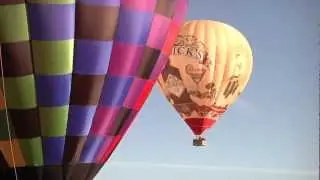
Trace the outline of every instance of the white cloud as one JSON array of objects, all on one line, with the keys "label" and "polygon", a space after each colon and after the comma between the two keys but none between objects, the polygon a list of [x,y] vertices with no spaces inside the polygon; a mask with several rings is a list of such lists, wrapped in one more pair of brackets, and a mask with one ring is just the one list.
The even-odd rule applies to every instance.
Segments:
[{"label": "white cloud", "polygon": [[256,115],[261,115],[265,113],[263,110],[256,105],[244,98],[240,96],[241,97],[238,97],[236,101],[231,105],[230,109],[235,108],[233,107],[238,107],[236,108],[242,111],[249,112],[251,113],[249,114]]},{"label": "white cloud", "polygon": [[256,111],[257,110],[256,106],[252,105],[250,102],[243,98],[239,97],[238,98],[235,102],[237,105],[238,106],[244,110],[248,110],[252,111],[252,110]]},{"label": "white cloud", "polygon": [[173,169],[171,168],[184,169],[193,169],[208,171],[208,170],[213,171],[211,170],[218,171],[238,171],[243,172],[258,173],[279,174],[290,175],[311,176],[317,176],[319,173],[319,171],[315,170],[314,171],[310,170],[311,171],[302,170],[278,169],[253,168],[247,167],[243,167],[221,166],[200,165],[186,164],[171,164],[163,163],[141,162],[124,162],[116,161],[112,162],[112,161],[107,165],[110,166],[120,167],[141,168],[168,168]]}]

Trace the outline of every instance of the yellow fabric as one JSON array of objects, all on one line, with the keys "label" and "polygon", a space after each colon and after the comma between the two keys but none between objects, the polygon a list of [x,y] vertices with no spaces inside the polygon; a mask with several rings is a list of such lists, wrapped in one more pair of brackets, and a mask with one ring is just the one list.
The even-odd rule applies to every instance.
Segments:
[{"label": "yellow fabric", "polygon": [[[250,78],[253,64],[253,55],[248,41],[239,31],[229,25],[219,22],[207,20],[193,20],[185,23],[179,34],[174,45],[168,64],[158,79],[161,89],[168,99],[174,106],[184,119],[191,118],[208,118],[214,120],[218,119],[222,114],[237,98],[245,88]],[[178,69],[178,76],[173,71],[173,69]],[[182,94],[186,92],[188,96]]]}]

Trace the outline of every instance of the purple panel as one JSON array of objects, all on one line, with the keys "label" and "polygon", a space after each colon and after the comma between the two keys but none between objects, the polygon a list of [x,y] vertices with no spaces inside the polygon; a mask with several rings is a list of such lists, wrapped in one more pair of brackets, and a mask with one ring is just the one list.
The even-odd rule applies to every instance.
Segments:
[{"label": "purple panel", "polygon": [[128,95],[126,97],[124,104],[125,107],[133,109],[136,102],[144,88],[145,85],[147,81],[139,78],[135,78],[130,88]]},{"label": "purple panel", "polygon": [[128,93],[130,87],[133,81],[133,77],[117,77],[107,76],[105,81],[102,94],[100,100],[100,104],[104,105],[113,106],[118,106],[122,105]]},{"label": "purple panel", "polygon": [[127,9],[122,7],[120,9],[120,13],[118,29],[116,35],[116,40],[119,41],[135,44],[145,44],[149,35],[150,28],[151,28],[153,13],[151,12],[141,12],[135,11],[131,9]]},{"label": "purple panel", "polygon": [[132,76],[136,73],[139,62],[142,57],[145,46],[132,45],[119,42],[115,42],[113,47],[112,49],[112,53],[110,63],[108,70],[108,74],[112,75],[113,76]]},{"label": "purple panel", "polygon": [[70,105],[69,114],[68,124],[67,129],[67,135],[72,136],[85,136],[89,133],[94,115],[96,110],[96,106],[84,106]]},{"label": "purple panel", "polygon": [[155,80],[157,80],[159,75],[165,66],[168,61],[168,56],[162,53],[160,53],[159,57],[155,66],[150,76],[150,79]]},{"label": "purple panel", "polygon": [[106,74],[108,67],[111,52],[112,48],[112,42],[100,41],[80,40],[76,40],[75,49],[75,54],[74,69],[73,71],[78,74],[82,74],[99,75]]},{"label": "purple panel", "polygon": [[94,163],[97,155],[99,152],[101,146],[102,146],[105,139],[105,137],[101,137],[89,136],[88,135],[87,140],[81,155],[80,158],[80,162],[83,163]]},{"label": "purple panel", "polygon": [[96,5],[104,5],[113,6],[117,7],[120,6],[120,0],[77,0],[77,3],[81,4]]},{"label": "purple panel", "polygon": [[48,76],[38,75],[36,76],[36,80],[37,98],[39,106],[57,106],[68,105],[69,103],[71,88],[71,78],[72,78],[71,74],[67,75],[62,75]]},{"label": "purple panel", "polygon": [[106,132],[108,129],[108,128],[114,121],[119,111],[119,108],[117,107],[99,106],[98,107],[95,114],[91,129],[90,130],[90,135],[101,136],[105,136]]},{"label": "purple panel", "polygon": [[96,160],[97,162],[101,159],[103,155],[110,146],[114,139],[114,136],[107,136],[106,135],[105,140],[101,146],[99,147],[99,151],[97,155],[96,156]]},{"label": "purple panel", "polygon": [[46,138],[43,138],[43,146],[44,160],[44,164],[47,165],[57,165],[62,163],[63,157],[64,148],[65,138],[63,137],[50,137]]},{"label": "purple panel", "polygon": [[70,39],[74,37],[75,17],[75,4],[48,4],[32,3],[28,3],[28,9],[29,23],[31,38],[33,40],[61,40]]}]

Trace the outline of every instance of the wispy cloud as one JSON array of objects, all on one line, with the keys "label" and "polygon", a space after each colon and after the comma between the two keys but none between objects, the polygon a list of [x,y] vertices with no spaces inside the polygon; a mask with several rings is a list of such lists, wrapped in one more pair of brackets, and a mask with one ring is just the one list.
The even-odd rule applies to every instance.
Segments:
[{"label": "wispy cloud", "polygon": [[257,168],[243,167],[221,166],[200,165],[186,164],[175,164],[163,163],[141,162],[127,162],[115,161],[109,163],[109,166],[125,167],[136,168],[168,168],[173,169],[171,168],[184,169],[202,170],[206,171],[210,170],[211,171],[236,171],[241,172],[260,173],[279,174],[290,175],[311,176],[317,176],[320,172],[316,170],[312,171],[301,170],[279,169],[275,169]]},{"label": "wispy cloud", "polygon": [[242,110],[242,111],[246,111],[250,112],[250,114],[258,115],[264,112],[257,106],[248,100],[240,96],[240,97],[237,98],[234,105],[230,105],[232,106],[229,108],[233,108],[233,106],[238,106],[236,107]]},{"label": "wispy cloud", "polygon": [[239,97],[236,101],[235,103],[237,103],[240,107],[245,109],[247,110],[251,109],[249,110],[254,109],[255,109],[255,106],[254,106],[249,102],[243,98]]}]

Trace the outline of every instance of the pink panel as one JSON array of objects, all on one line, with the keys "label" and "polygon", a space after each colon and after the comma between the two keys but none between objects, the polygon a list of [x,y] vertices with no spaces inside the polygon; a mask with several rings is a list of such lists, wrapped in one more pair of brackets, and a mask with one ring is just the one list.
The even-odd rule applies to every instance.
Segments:
[{"label": "pink panel", "polygon": [[155,14],[147,42],[147,46],[153,48],[161,50],[165,41],[169,26],[170,26],[171,19],[165,16],[159,14]]},{"label": "pink panel", "polygon": [[138,78],[134,78],[134,80],[130,88],[128,95],[126,97],[124,104],[124,106],[131,109],[135,107],[134,106],[136,102],[139,97],[140,94],[143,90],[147,82],[148,81]]},{"label": "pink panel", "polygon": [[108,70],[108,74],[112,75],[113,76],[134,76],[137,70],[137,68],[139,64],[139,62],[142,58],[143,53],[144,49],[144,46],[133,45],[120,42],[114,42],[110,61]]},{"label": "pink panel", "polygon": [[96,136],[105,136],[106,132],[109,130],[108,126],[113,123],[120,108],[116,107],[99,106],[96,111],[93,121],[92,126],[90,130],[90,134],[92,134]]},{"label": "pink panel", "polygon": [[123,7],[137,10],[144,11],[153,11],[155,8],[156,4],[156,0],[122,0],[121,2],[121,6],[123,6]]},{"label": "pink panel", "polygon": [[176,7],[176,12],[180,12],[179,13],[175,13],[175,15],[173,19],[177,24],[181,25],[185,22],[185,18],[187,14],[188,10],[188,2],[187,2],[184,0],[178,0]]}]

